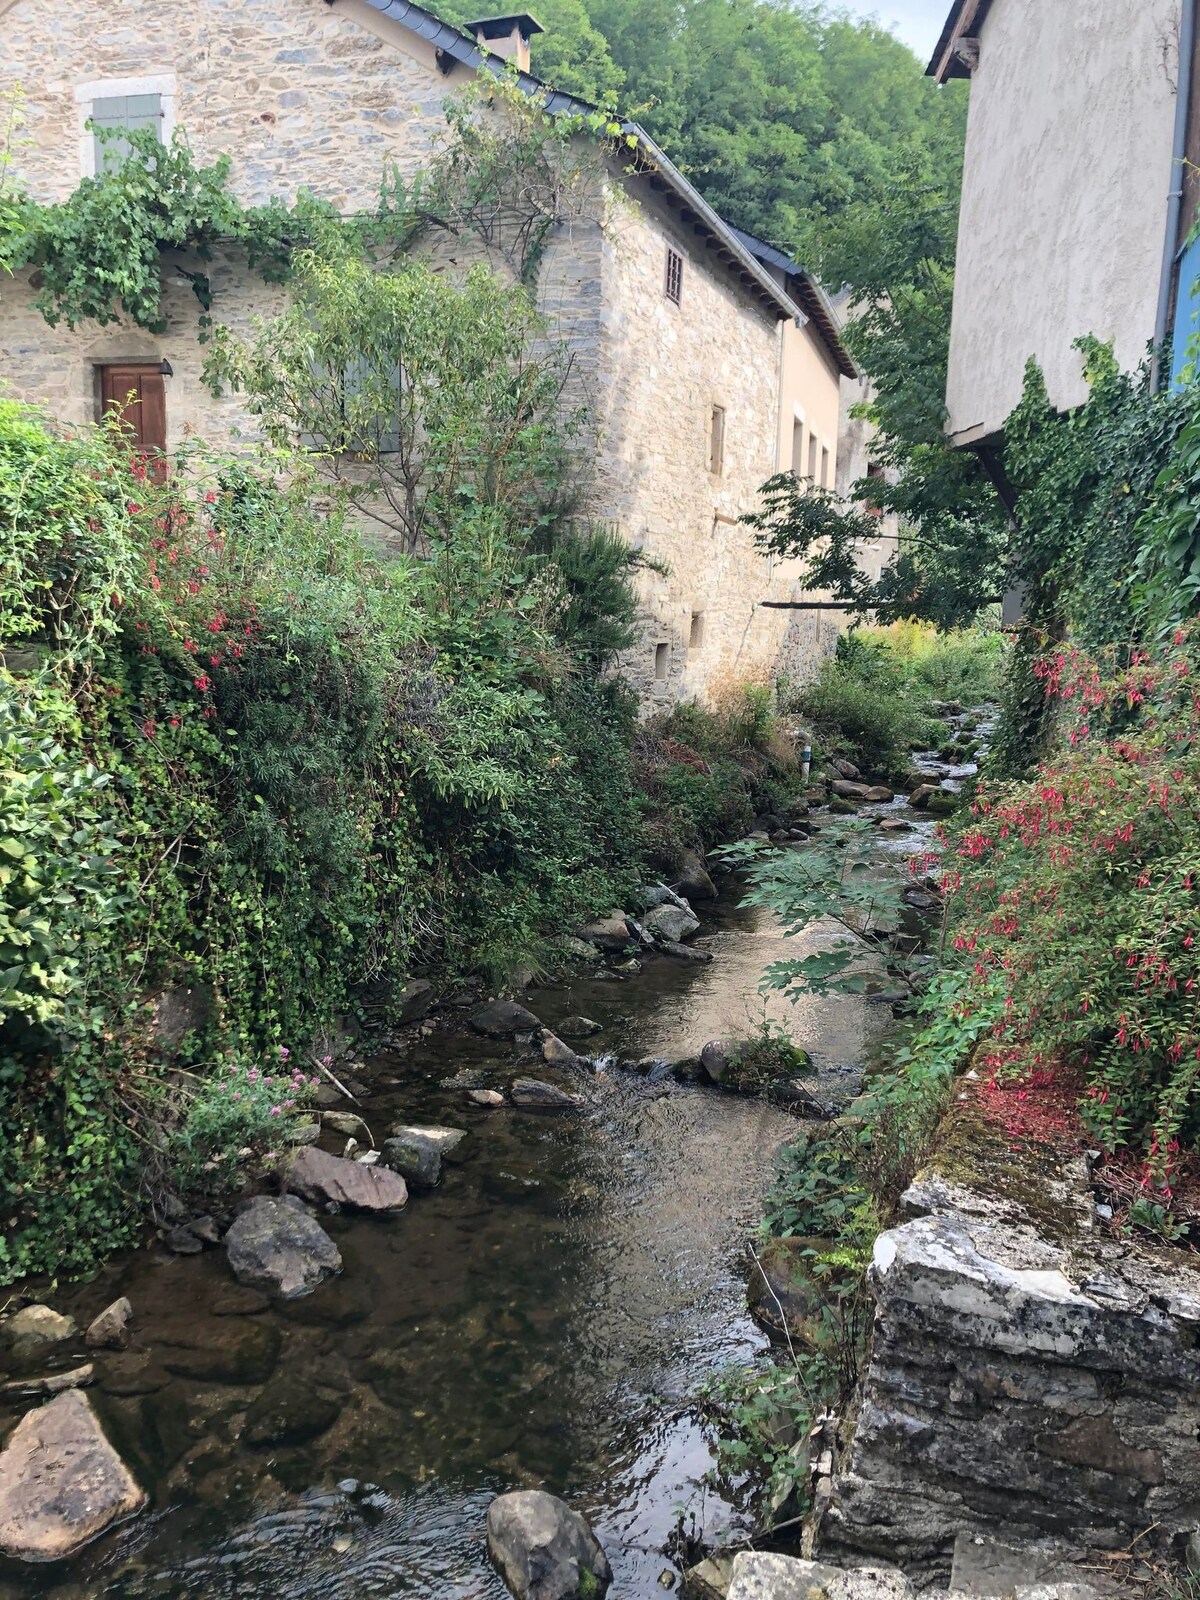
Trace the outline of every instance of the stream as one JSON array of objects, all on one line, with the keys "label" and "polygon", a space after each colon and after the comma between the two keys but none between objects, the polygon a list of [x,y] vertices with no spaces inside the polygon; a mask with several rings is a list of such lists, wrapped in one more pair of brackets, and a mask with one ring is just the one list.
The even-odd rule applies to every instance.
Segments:
[{"label": "stream", "polygon": [[[706,1375],[767,1347],[744,1307],[746,1236],[759,1217],[780,1146],[796,1133],[796,1118],[779,1107],[653,1073],[647,1077],[600,1065],[583,1084],[587,1106],[575,1115],[480,1109],[441,1080],[472,1067],[501,1086],[532,1067],[520,1047],[440,1028],[354,1070],[370,1090],[363,1112],[378,1144],[396,1122],[442,1123],[470,1130],[465,1157],[395,1218],[321,1217],[344,1257],[345,1272],[307,1298],[277,1307],[233,1282],[221,1249],[177,1257],[156,1246],[119,1259],[94,1280],[53,1297],[82,1326],[118,1294],[134,1304],[133,1342],[126,1353],[95,1353],[98,1381],[89,1392],[113,1440],[151,1494],[150,1510],[84,1552],[68,1569],[3,1569],[0,1600],[321,1599],[501,1600],[506,1592],[485,1556],[485,1508],[499,1490],[541,1485],[564,1497],[591,1521],[614,1567],[613,1600],[646,1600],[679,1587],[669,1540],[681,1518],[712,1540],[741,1525],[736,1512],[702,1484],[713,1460],[687,1400]],[[796,1006],[757,994],[763,968],[829,936],[786,941],[768,912],[741,908],[729,886],[699,934],[711,965],[652,958],[637,975],[534,988],[522,998],[549,1027],[580,1012],[604,1026],[580,1051],[675,1060],[773,1017],[814,1057],[825,1098],[843,1103],[857,1091],[862,1067],[893,1025],[890,1008],[863,997],[812,998]],[[245,1414],[266,1380],[291,1395],[292,1438],[262,1446],[248,1442]],[[907,816],[915,831],[871,840],[900,870],[932,825],[900,802],[865,812]]]}]

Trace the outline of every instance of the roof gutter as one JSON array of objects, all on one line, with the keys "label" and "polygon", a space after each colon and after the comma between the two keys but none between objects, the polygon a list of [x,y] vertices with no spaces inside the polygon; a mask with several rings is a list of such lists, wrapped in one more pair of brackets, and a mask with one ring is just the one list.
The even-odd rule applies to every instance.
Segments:
[{"label": "roof gutter", "polygon": [[1171,167],[1171,179],[1155,329],[1151,387],[1153,393],[1159,393],[1163,385],[1163,351],[1169,331],[1171,304],[1175,284],[1187,146],[1187,138],[1193,83],[1198,8],[1200,0],[1182,0],[1177,97]]}]

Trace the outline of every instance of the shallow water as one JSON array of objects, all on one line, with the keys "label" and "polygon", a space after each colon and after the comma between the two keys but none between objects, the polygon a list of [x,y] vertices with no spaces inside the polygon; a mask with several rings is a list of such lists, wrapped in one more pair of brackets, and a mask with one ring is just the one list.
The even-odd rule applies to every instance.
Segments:
[{"label": "shallow water", "polygon": [[[1,1599],[195,1596],[210,1600],[349,1600],[367,1596],[453,1600],[504,1595],[483,1549],[486,1505],[497,1490],[538,1484],[564,1495],[592,1521],[614,1565],[613,1600],[650,1600],[678,1575],[665,1547],[681,1514],[713,1538],[735,1514],[701,1484],[712,1460],[686,1401],[704,1375],[765,1348],[744,1310],[744,1238],[759,1215],[779,1147],[797,1127],[786,1111],[709,1088],[601,1069],[583,1083],[587,1110],[568,1116],[477,1109],[438,1081],[464,1065],[501,1084],[530,1067],[519,1051],[451,1031],[367,1063],[365,1116],[378,1142],[397,1121],[441,1122],[471,1129],[468,1155],[431,1194],[414,1194],[404,1214],[385,1222],[344,1215],[323,1219],[345,1257],[344,1275],[286,1309],[246,1308],[219,1249],[191,1258],[148,1249],[119,1261],[94,1283],[54,1299],[83,1325],[118,1292],[132,1299],[136,1333],[129,1353],[96,1356],[99,1380],[91,1393],[117,1443],[152,1495],[151,1512],[88,1550],[65,1574],[48,1569],[0,1574]],[[526,1001],[549,1025],[580,1011],[605,1025],[586,1050],[679,1058],[772,1014],[813,1054],[829,1093],[852,1094],[861,1065],[892,1020],[888,1009],[856,998],[763,1003],[756,990],[765,965],[799,952],[766,915],[721,903],[702,934],[712,965],[652,960],[637,977],[533,990]],[[296,1387],[325,1430],[290,1445],[247,1443],[246,1414],[269,1372]],[[911,833],[877,845],[901,860],[919,843]]]}]

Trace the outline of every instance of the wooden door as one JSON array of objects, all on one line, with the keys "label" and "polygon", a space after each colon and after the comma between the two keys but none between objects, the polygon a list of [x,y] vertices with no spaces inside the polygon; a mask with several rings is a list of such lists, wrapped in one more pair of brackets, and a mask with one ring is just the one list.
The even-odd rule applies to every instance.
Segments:
[{"label": "wooden door", "polygon": [[158,365],[121,364],[104,366],[100,369],[102,409],[105,415],[116,414],[129,438],[131,447],[153,465],[156,477],[165,472],[166,440],[165,383]]}]

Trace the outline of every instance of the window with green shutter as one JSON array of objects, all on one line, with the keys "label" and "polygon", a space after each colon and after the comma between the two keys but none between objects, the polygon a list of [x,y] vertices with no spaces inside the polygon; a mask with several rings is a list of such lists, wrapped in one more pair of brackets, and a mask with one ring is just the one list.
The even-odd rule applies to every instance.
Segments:
[{"label": "window with green shutter", "polygon": [[[138,128],[152,128],[161,142],[163,125],[162,97],[156,93],[98,98],[92,102],[90,119],[96,130],[113,130],[118,133],[126,133]],[[94,171],[98,176],[120,164],[129,155],[131,147],[127,139],[120,137],[101,138],[97,132],[94,136]]]}]

